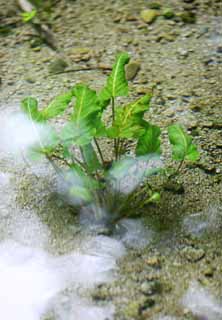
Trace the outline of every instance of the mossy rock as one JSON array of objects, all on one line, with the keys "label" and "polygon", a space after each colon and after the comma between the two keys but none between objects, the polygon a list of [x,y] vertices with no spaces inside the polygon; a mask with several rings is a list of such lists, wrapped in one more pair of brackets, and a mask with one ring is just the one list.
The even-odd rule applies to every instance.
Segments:
[{"label": "mossy rock", "polygon": [[157,10],[151,9],[144,9],[146,10],[142,10],[140,14],[141,15],[141,19],[146,23],[150,24],[154,22],[159,15],[159,12]]}]

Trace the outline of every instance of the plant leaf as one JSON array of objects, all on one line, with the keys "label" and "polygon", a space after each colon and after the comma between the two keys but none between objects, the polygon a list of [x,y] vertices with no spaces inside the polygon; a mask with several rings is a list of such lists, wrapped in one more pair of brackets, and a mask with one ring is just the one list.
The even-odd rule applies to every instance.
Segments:
[{"label": "plant leaf", "polygon": [[154,125],[149,125],[146,130],[144,134],[139,138],[136,149],[136,154],[137,156],[141,156],[153,153],[154,154],[160,154],[160,138],[159,140],[160,132],[160,128]]},{"label": "plant leaf", "polygon": [[87,125],[93,125],[93,119],[98,112],[99,112],[101,108],[100,103],[95,91],[82,84],[80,84],[75,87],[74,88],[73,93],[76,98],[76,101],[73,114],[71,120],[75,122],[77,126],[82,124],[81,123],[85,121]]},{"label": "plant leaf", "polygon": [[37,10],[33,9],[32,11],[28,12],[29,11],[21,13],[22,19],[23,22],[25,23],[29,22],[34,19],[34,18],[37,14]]},{"label": "plant leaf", "polygon": [[60,133],[60,136],[62,144],[67,147],[71,146],[73,144],[79,146],[83,146],[89,144],[93,137],[95,133],[95,129],[93,130],[90,125],[89,127],[82,124],[82,125],[77,126],[75,122],[71,121],[73,122],[68,122],[63,128]]},{"label": "plant leaf", "polygon": [[184,160],[195,161],[199,159],[199,153],[195,144],[192,143],[192,137],[185,133],[185,132],[181,126],[179,125],[172,125],[168,127],[168,133],[170,142],[172,147],[172,151],[173,159],[175,160],[182,161]]},{"label": "plant leaf", "polygon": [[144,132],[145,121],[143,118],[145,113],[149,108],[151,96],[147,94],[141,98],[132,103],[127,105],[122,108],[116,108],[116,117],[113,126],[107,130],[108,136],[114,138],[133,138],[141,136]]},{"label": "plant leaf", "polygon": [[105,101],[109,101],[109,100],[112,96],[113,98],[119,96],[127,96],[128,94],[128,83],[126,79],[125,72],[125,66],[129,61],[130,59],[128,53],[124,52],[118,55],[112,69],[112,71],[109,77],[108,77],[106,85],[100,94],[100,96],[101,100]]},{"label": "plant leaf", "polygon": [[96,153],[91,143],[86,145],[85,145],[81,147],[83,157],[85,162],[87,166],[89,171],[91,172],[95,172],[97,170],[101,168],[101,166]]},{"label": "plant leaf", "polygon": [[95,91],[82,84],[78,84],[72,91],[72,93],[76,98],[76,102],[74,107],[74,111],[71,117],[71,121],[66,125],[61,132],[61,136],[64,144],[67,145],[76,144],[74,145],[83,146],[89,144],[93,137],[96,135],[97,127],[99,124],[98,120],[100,116],[99,115],[101,107]]},{"label": "plant leaf", "polygon": [[21,107],[22,111],[26,113],[30,119],[38,122],[39,121],[43,121],[43,118],[40,111],[38,109],[38,103],[37,99],[36,99],[32,97],[25,97],[21,102]]},{"label": "plant leaf", "polygon": [[55,117],[63,113],[66,109],[71,101],[73,97],[73,94],[72,89],[64,94],[58,96],[54,99],[52,101],[45,109],[41,112],[43,117],[47,120]]}]

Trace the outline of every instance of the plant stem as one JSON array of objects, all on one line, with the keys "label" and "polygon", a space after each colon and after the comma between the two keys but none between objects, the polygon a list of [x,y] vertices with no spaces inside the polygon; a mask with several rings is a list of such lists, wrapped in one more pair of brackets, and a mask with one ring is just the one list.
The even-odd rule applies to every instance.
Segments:
[{"label": "plant stem", "polygon": [[[115,119],[115,102],[114,97],[111,97],[112,114],[112,125],[114,125]],[[117,144],[117,140],[118,139],[114,138],[114,148],[115,158],[117,161],[118,157],[118,153]]]},{"label": "plant stem", "polygon": [[96,138],[94,136],[94,141],[96,146],[102,162],[103,167],[104,165],[105,167],[105,163],[101,149],[98,142]]}]

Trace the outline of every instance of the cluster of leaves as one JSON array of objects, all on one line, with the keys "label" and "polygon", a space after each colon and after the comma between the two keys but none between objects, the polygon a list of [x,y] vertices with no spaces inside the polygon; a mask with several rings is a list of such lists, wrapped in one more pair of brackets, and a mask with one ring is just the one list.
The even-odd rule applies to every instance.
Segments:
[{"label": "cluster of leaves", "polygon": [[[144,119],[144,113],[150,109],[151,94],[146,94],[137,100],[124,105],[119,105],[119,97],[128,96],[129,89],[125,74],[125,67],[130,59],[128,53],[120,53],[117,57],[110,74],[103,89],[98,93],[84,84],[78,84],[65,93],[56,97],[46,108],[39,110],[37,99],[30,97],[25,98],[21,105],[22,109],[33,122],[44,124],[50,127],[46,139],[42,139],[40,143],[32,149],[46,156],[56,169],[66,180],[65,167],[72,174],[72,180],[69,190],[71,196],[76,199],[76,203],[84,204],[94,202],[101,207],[112,202],[109,208],[110,211],[114,202],[122,197],[126,202],[122,201],[120,216],[124,210],[124,204],[135,194],[135,190],[131,190],[128,194],[124,196],[122,190],[118,190],[119,178],[125,171],[127,176],[129,169],[139,159],[145,159],[154,155],[160,156],[161,152],[160,128]],[[172,157],[181,163],[185,161],[196,161],[199,156],[197,149],[192,140],[179,125],[173,125],[168,128],[169,141],[172,147]],[[67,108],[70,108],[68,122],[60,129],[53,129],[51,125],[50,120],[63,114]],[[105,156],[101,143],[102,140],[111,140],[113,144],[112,158]],[[126,146],[129,140],[136,143],[134,155],[126,157]],[[151,192],[143,203],[159,200],[159,194]],[[114,178],[115,188],[110,189],[110,185],[114,185],[110,181],[111,172],[119,172]],[[104,121],[104,112],[111,111],[111,118],[108,124]],[[144,170],[141,181],[146,178],[156,170]],[[111,193],[114,201],[110,201]]]},{"label": "cluster of leaves", "polygon": [[50,21],[53,5],[53,0],[49,0],[45,1],[41,0],[35,0],[31,1],[28,1],[33,5],[33,9],[31,11],[23,12],[21,13],[22,21],[25,23],[31,23],[29,22],[35,23],[39,23],[44,21],[48,23],[50,23]]}]

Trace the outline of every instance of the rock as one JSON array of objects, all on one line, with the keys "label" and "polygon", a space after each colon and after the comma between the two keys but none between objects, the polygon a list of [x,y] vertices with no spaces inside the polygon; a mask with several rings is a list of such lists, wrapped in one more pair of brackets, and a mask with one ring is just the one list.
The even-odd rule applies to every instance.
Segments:
[{"label": "rock", "polygon": [[189,53],[187,50],[181,48],[180,47],[177,51],[180,57],[184,58],[188,57]]},{"label": "rock", "polygon": [[186,23],[195,23],[196,21],[196,17],[195,13],[189,11],[185,11],[178,14],[178,15],[183,22]]},{"label": "rock", "polygon": [[68,65],[66,61],[60,58],[58,58],[56,59],[49,64],[49,71],[51,74],[55,74],[61,72],[63,72]]},{"label": "rock", "polygon": [[166,8],[165,10],[164,8],[163,14],[161,15],[163,15],[165,19],[171,19],[175,17],[175,15],[174,11],[170,8]]},{"label": "rock", "polygon": [[126,79],[129,80],[133,80],[136,76],[138,72],[139,71],[141,66],[139,62],[135,61],[133,61],[126,65],[125,72],[126,70]]},{"label": "rock", "polygon": [[214,273],[214,270],[212,266],[207,267],[204,271],[204,275],[207,277],[213,277]]},{"label": "rock", "polygon": [[69,57],[76,62],[82,61],[86,61],[90,60],[93,54],[91,49],[82,47],[84,48],[72,48],[68,53]]},{"label": "rock", "polygon": [[222,46],[218,46],[217,49],[217,53],[222,54]]},{"label": "rock", "polygon": [[29,83],[35,83],[36,81],[32,76],[28,75],[25,77],[25,80]]},{"label": "rock", "polygon": [[151,257],[145,260],[146,264],[153,267],[160,268],[161,266],[161,261],[159,257],[155,256]]},{"label": "rock", "polygon": [[190,262],[197,262],[204,258],[205,256],[205,251],[202,249],[197,248],[193,247],[189,246],[191,247],[187,247],[183,248],[181,252],[185,259],[189,261]]},{"label": "rock", "polygon": [[140,15],[141,15],[142,20],[146,23],[150,24],[154,22],[159,15],[159,12],[157,10],[151,9],[144,9],[146,10],[142,10]]}]

